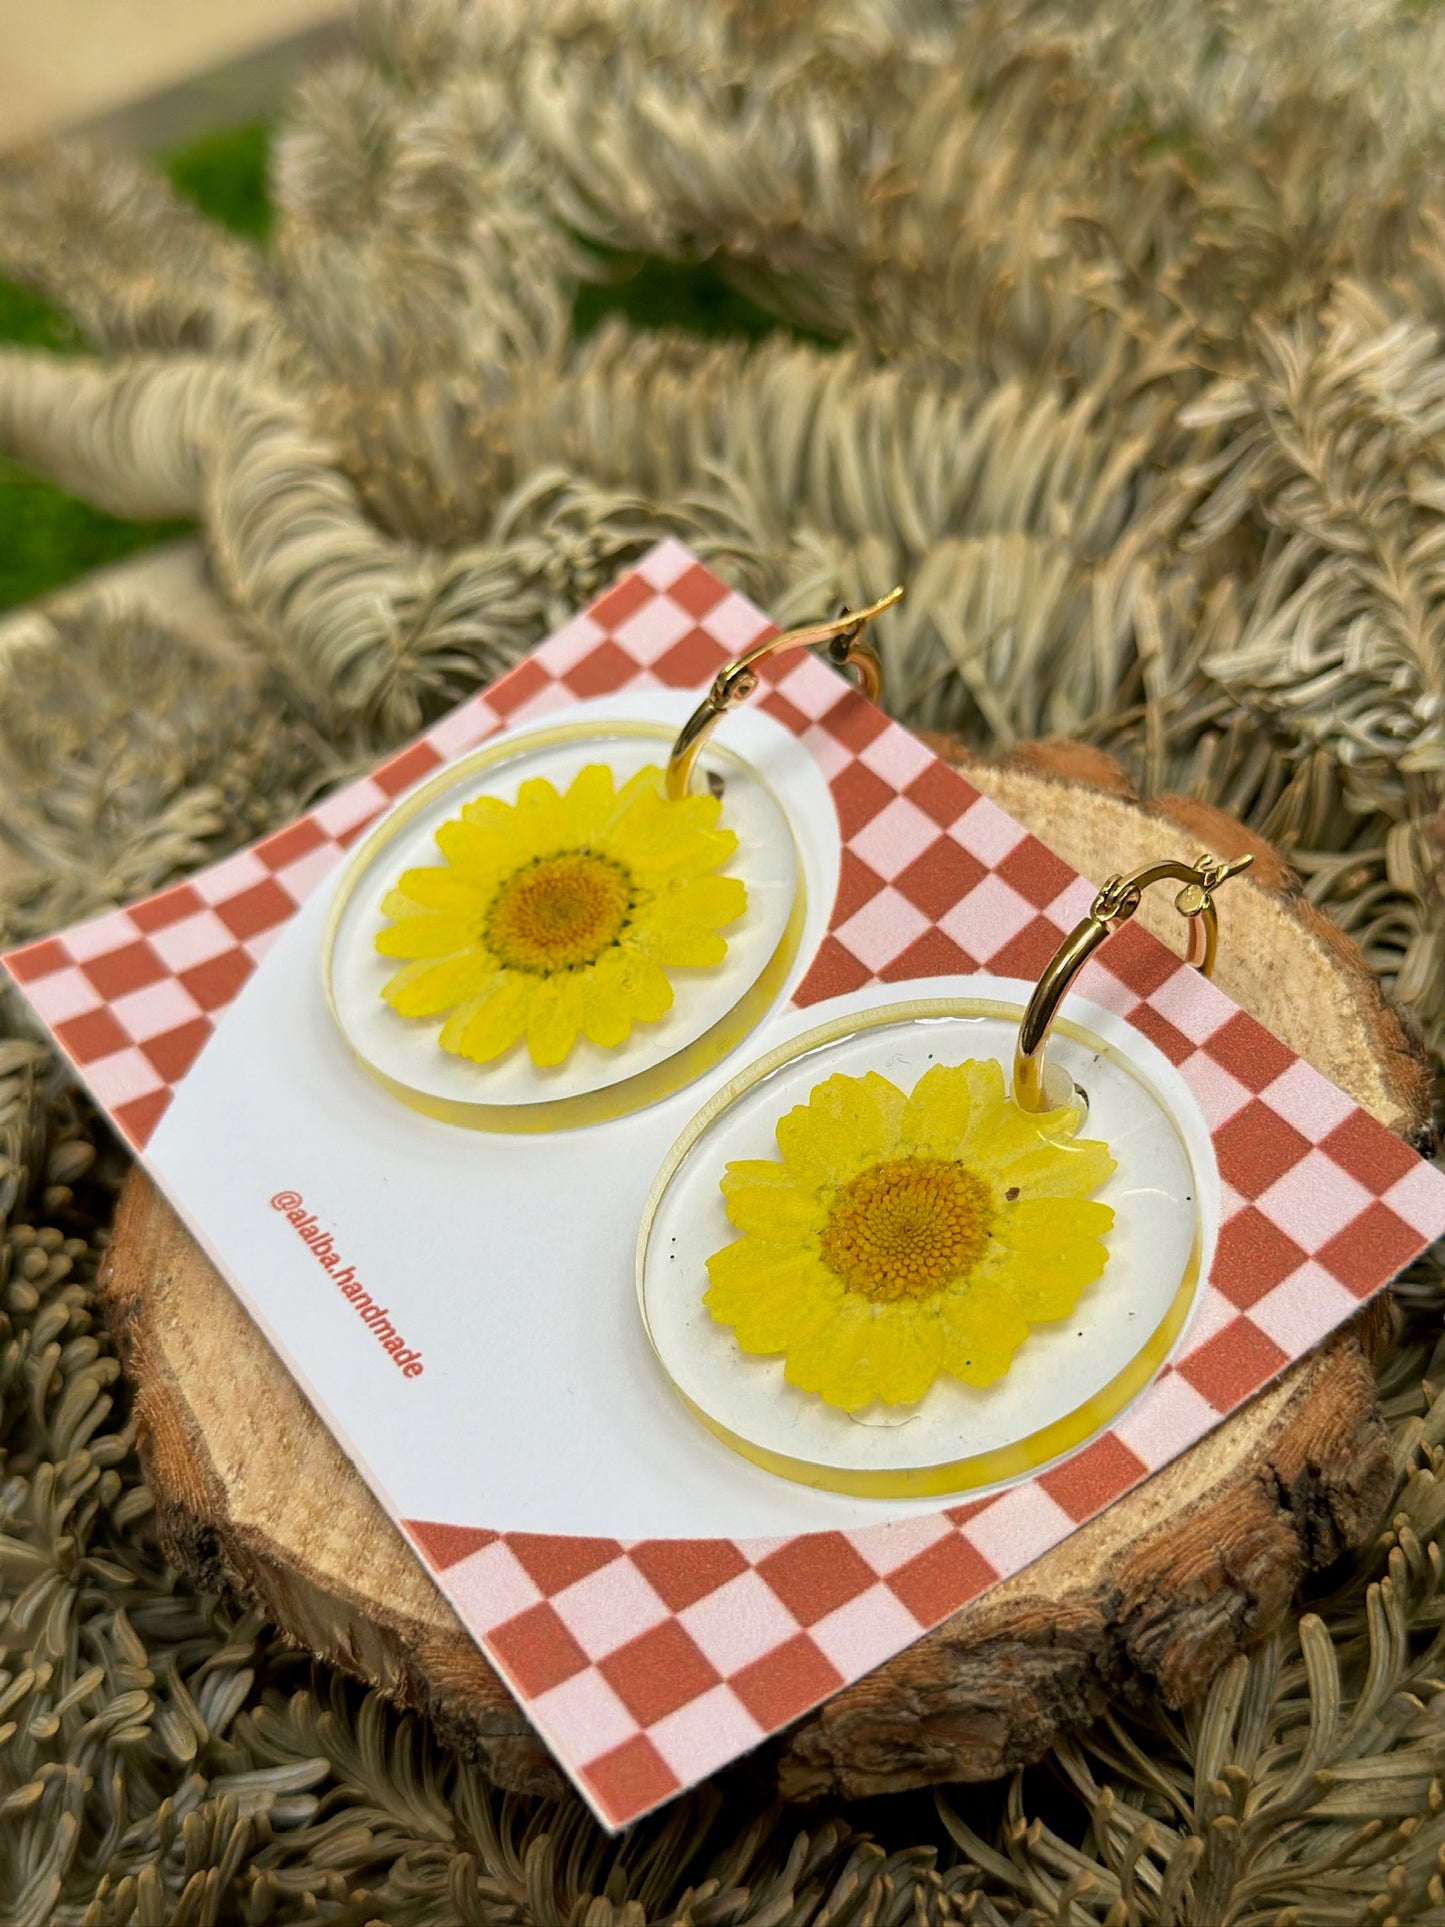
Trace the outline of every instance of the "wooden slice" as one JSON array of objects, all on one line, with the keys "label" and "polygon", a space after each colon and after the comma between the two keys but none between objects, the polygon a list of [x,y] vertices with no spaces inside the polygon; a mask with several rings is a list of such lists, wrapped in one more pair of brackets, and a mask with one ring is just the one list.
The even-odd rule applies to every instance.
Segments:
[{"label": "wooden slice", "polygon": [[[1199,1693],[1225,1659],[1281,1621],[1302,1575],[1365,1543],[1375,1530],[1393,1478],[1387,1437],[1374,1403],[1370,1351],[1389,1319],[1367,1313],[1177,1461],[1036,1563],[809,1717],[773,1748],[781,1787],[788,1795],[869,1794],[944,1780],[990,1778],[1039,1755],[1059,1729],[1089,1720],[1111,1698],[1157,1694],[1177,1706]],[[285,1634],[431,1718],[445,1738],[510,1788],[558,1791],[562,1778],[517,1707],[244,1311],[140,1171],[127,1183],[101,1288],[130,1378],[164,1544],[198,1582],[259,1600]],[[1357,952],[1306,903],[1278,855],[1220,813],[1179,800],[1141,807],[1116,768],[1093,751],[1035,746],[998,765],[952,756],[975,782],[1084,874],[1096,877],[1163,855],[1256,853],[1255,871],[1222,892],[1219,982],[1235,999],[1394,1131],[1418,1139],[1427,1122],[1425,1071]],[[1180,949],[1183,924],[1164,892],[1140,913],[1165,941]]]}]

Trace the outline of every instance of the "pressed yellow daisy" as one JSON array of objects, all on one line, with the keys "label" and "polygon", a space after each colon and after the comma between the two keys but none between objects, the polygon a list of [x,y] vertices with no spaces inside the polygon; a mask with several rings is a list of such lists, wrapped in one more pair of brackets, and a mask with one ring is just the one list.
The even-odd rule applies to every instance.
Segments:
[{"label": "pressed yellow daisy", "polygon": [[409,960],[381,992],[402,1017],[445,1019],[438,1038],[444,1050],[479,1063],[493,1062],[524,1036],[531,1060],[540,1067],[561,1064],[581,1034],[606,1049],[622,1045],[635,1023],[659,1020],[674,1003],[668,970],[716,965],[727,953],[721,932],[746,909],[746,887],[735,877],[713,874],[737,847],[734,832],[716,827],[721,805],[711,794],[667,798],[660,769],[646,766],[617,789],[610,769],[592,764],[579,772],[564,796],[542,777],[522,782],[514,805],[486,796],[469,803],[435,832],[444,864],[408,870],[380,906],[391,922],[375,939],[380,953]]},{"label": "pressed yellow daisy", "polygon": [[749,1354],[784,1354],[787,1381],[850,1411],[874,1400],[906,1405],[920,1398],[941,1372],[982,1387],[1006,1373],[1031,1324],[1062,1318],[1105,1266],[1113,1211],[1089,1197],[1116,1167],[1104,1143],[1072,1139],[1079,1118],[1072,1109],[1029,1115],[1007,1095],[998,1063],[973,1061],[927,1070],[909,1097],[877,1073],[831,1076],[776,1124],[781,1160],[729,1162],[721,1183],[730,1222],[744,1235],[708,1259],[707,1308]]}]

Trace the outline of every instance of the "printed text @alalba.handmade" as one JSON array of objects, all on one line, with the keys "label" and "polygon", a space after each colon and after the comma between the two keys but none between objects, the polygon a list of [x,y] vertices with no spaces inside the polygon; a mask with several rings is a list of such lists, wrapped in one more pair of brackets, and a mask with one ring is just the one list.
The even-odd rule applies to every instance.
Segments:
[{"label": "printed text @alalba.handmade", "polygon": [[420,1349],[410,1348],[390,1321],[389,1308],[378,1305],[357,1279],[353,1266],[344,1265],[330,1234],[319,1225],[315,1216],[307,1211],[300,1193],[284,1189],[271,1197],[271,1208],[283,1214],[323,1268],[406,1378],[415,1379],[423,1375],[424,1363]]}]

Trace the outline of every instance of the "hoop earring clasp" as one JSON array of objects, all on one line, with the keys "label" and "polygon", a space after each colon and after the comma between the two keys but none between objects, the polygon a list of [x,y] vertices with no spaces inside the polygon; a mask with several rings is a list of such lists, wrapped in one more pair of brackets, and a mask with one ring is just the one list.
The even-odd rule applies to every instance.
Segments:
[{"label": "hoop earring clasp", "polygon": [[665,778],[666,795],[676,800],[687,793],[698,754],[723,716],[753,694],[760,682],[754,666],[767,656],[786,650],[828,641],[830,659],[837,668],[853,667],[863,696],[876,705],[882,697],[883,675],[880,657],[862,633],[868,622],[902,598],[903,589],[899,586],[861,611],[842,610],[836,619],[777,633],[720,668],[704,698],[681,729],[670,752]]},{"label": "hoop earring clasp", "polygon": [[1045,1047],[1061,1002],[1083,966],[1104,941],[1138,910],[1144,889],[1167,879],[1182,883],[1174,904],[1190,925],[1187,962],[1207,978],[1213,975],[1218,945],[1218,919],[1212,895],[1226,880],[1250,867],[1254,858],[1248,854],[1223,862],[1203,852],[1192,866],[1176,859],[1164,859],[1109,878],[1096,897],[1088,915],[1067,936],[1039,979],[1021,1022],[1014,1062],[1013,1091],[1020,1108],[1035,1113],[1057,1107],[1059,1097],[1046,1091]]}]

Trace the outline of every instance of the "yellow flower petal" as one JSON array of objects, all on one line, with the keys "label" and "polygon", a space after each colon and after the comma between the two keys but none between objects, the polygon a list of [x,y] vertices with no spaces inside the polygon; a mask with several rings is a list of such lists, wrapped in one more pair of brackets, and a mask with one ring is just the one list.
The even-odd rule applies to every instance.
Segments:
[{"label": "yellow flower petal", "polygon": [[515,807],[522,814],[542,816],[550,820],[564,818],[566,811],[565,802],[548,779],[541,777],[533,777],[524,780],[519,787]]},{"label": "yellow flower petal", "polygon": [[996,1174],[1015,1159],[1069,1138],[1078,1127],[1078,1113],[1068,1108],[1037,1114],[1023,1111],[1004,1090],[1002,1069],[994,1062],[985,1067],[993,1074],[984,1087],[975,1079],[968,1128],[954,1153],[981,1174]]},{"label": "yellow flower petal", "polygon": [[1108,1261],[1103,1236],[1114,1220],[1110,1207],[1084,1196],[1115,1168],[1105,1145],[1066,1141],[1079,1120],[1071,1111],[1029,1118],[1007,1096],[998,1064],[970,1063],[927,1072],[909,1098],[879,1075],[829,1077],[774,1127],[783,1160],[733,1161],[721,1180],[729,1218],[743,1235],[709,1260],[708,1308],[719,1323],[749,1326],[749,1349],[783,1349],[788,1381],[846,1410],[870,1403],[913,1404],[942,1371],[979,1387],[1005,1374],[1031,1323],[1064,1316]]},{"label": "yellow flower petal", "polygon": [[581,1028],[590,1041],[602,1048],[615,1048],[626,1040],[632,1029],[633,1017],[625,999],[619,992],[615,971],[605,971],[600,963],[591,970],[581,973],[582,987]]},{"label": "yellow flower petal", "polygon": [[943,1337],[938,1317],[891,1317],[875,1314],[869,1342],[869,1369],[875,1397],[892,1404],[913,1404],[926,1392],[940,1369],[943,1351]]},{"label": "yellow flower petal", "polygon": [[736,850],[737,838],[730,830],[684,834],[672,832],[665,837],[659,835],[634,847],[634,860],[639,880],[646,888],[660,889],[670,883],[696,881],[728,860]]},{"label": "yellow flower petal", "polygon": [[840,1183],[898,1147],[898,1130],[906,1100],[898,1089],[877,1073],[869,1072],[862,1079],[835,1074],[814,1089],[805,1105],[794,1108],[775,1128],[779,1146],[788,1162],[797,1161],[800,1176],[807,1170],[827,1172],[830,1183]]},{"label": "yellow flower petal", "polygon": [[784,1159],[789,1180],[820,1191],[830,1190],[845,1179],[851,1170],[848,1153],[839,1158],[839,1146],[827,1133],[819,1130],[809,1105],[802,1103],[779,1119],[775,1128],[775,1137]]},{"label": "yellow flower petal", "polygon": [[671,934],[659,931],[652,940],[651,953],[657,962],[667,967],[696,968],[716,965],[724,960],[727,950],[726,940],[716,931],[684,931]]},{"label": "yellow flower petal", "polygon": [[533,1060],[543,1067],[562,1062],[582,1034],[603,1049],[620,1048],[636,1024],[657,1022],[673,1005],[668,969],[715,967],[727,954],[721,930],[743,913],[747,895],[741,880],[709,874],[737,847],[733,832],[718,829],[719,801],[710,795],[670,799],[658,766],[640,769],[619,789],[606,765],[590,764],[577,771],[564,795],[543,777],[524,780],[511,804],[490,795],[474,798],[434,833],[444,863],[410,869],[385,896],[376,950],[409,962],[390,979],[383,994],[403,1015],[447,1016],[438,1040],[443,1048],[485,1063],[500,1055],[525,1032]]},{"label": "yellow flower petal", "polygon": [[617,802],[613,774],[607,766],[593,764],[580,770],[566,792],[565,800],[570,826],[591,839],[596,836],[596,824],[609,820]]},{"label": "yellow flower petal", "polygon": [[[466,819],[451,819],[440,825],[433,838],[448,867],[461,881],[478,890],[531,860],[536,854],[535,840],[514,828],[510,834],[482,827]],[[408,871],[402,879],[403,890],[414,873]]]},{"label": "yellow flower petal", "polygon": [[[480,913],[484,906],[483,893],[473,879],[461,875],[446,865],[432,865],[404,871],[393,894],[416,909]],[[407,909],[393,910],[388,907],[389,897],[382,904],[383,915],[392,916],[411,914]]]},{"label": "yellow flower petal", "polygon": [[532,856],[553,850],[575,848],[577,842],[574,825],[566,800],[546,778],[534,777],[523,781],[519,787],[513,816],[505,831],[509,845]]},{"label": "yellow flower petal", "polygon": [[671,1008],[674,1000],[672,989],[664,972],[656,963],[623,948],[618,962],[615,979],[618,996],[635,1020],[656,1021]]},{"label": "yellow flower petal", "polygon": [[1098,1140],[1076,1140],[1070,1143],[1035,1147],[999,1167],[996,1181],[1006,1189],[1016,1189],[1022,1199],[1085,1198],[1099,1188],[1117,1167],[1106,1145]]},{"label": "yellow flower petal", "polygon": [[731,1311],[763,1295],[782,1297],[784,1284],[796,1284],[804,1272],[816,1265],[816,1258],[801,1246],[773,1243],[751,1237],[736,1239],[705,1260],[711,1286],[705,1300],[721,1322],[731,1322]]},{"label": "yellow flower petal", "polygon": [[[640,804],[654,803],[662,796],[664,789],[664,773],[659,767],[650,765],[639,769],[616,792],[614,808],[605,827],[609,829]],[[703,799],[689,797],[678,801],[688,803]]]},{"label": "yellow flower petal", "polygon": [[803,1252],[766,1247],[751,1239],[727,1247],[707,1262],[711,1286],[703,1299],[715,1321],[732,1327],[739,1346],[750,1354],[763,1355],[785,1350],[793,1334],[804,1324],[813,1325],[837,1294],[829,1294],[823,1269]]},{"label": "yellow flower petal", "polygon": [[1011,1294],[1002,1285],[997,1276],[981,1274],[960,1290],[943,1296],[938,1303],[943,1367],[965,1383],[980,1387],[991,1384],[1008,1372],[1015,1351],[1028,1335],[1028,1325]]},{"label": "yellow flower petal", "polygon": [[851,1410],[870,1402],[874,1396],[868,1360],[872,1323],[868,1308],[860,1306],[857,1300],[845,1297],[821,1322],[821,1328],[800,1341],[795,1336],[787,1348],[785,1378],[800,1389],[819,1394],[829,1403]]},{"label": "yellow flower petal", "polygon": [[725,1198],[732,1188],[775,1185],[780,1192],[795,1189],[794,1174],[774,1159],[730,1160],[726,1165],[719,1186]]},{"label": "yellow flower petal", "polygon": [[434,1017],[460,1003],[480,996],[496,976],[495,967],[486,959],[471,951],[438,963],[421,960],[393,976],[383,988],[382,995],[402,1017]]},{"label": "yellow flower petal", "polygon": [[1078,1262],[1051,1264],[1029,1260],[1014,1267],[1008,1277],[1010,1294],[1021,1315],[1030,1325],[1050,1322],[1067,1316],[1074,1308],[1084,1287],[1101,1274],[1108,1254],[1102,1244],[1094,1243],[1081,1248]]},{"label": "yellow flower petal", "polygon": [[477,917],[435,911],[407,917],[377,933],[375,947],[380,954],[413,959],[450,956],[474,945],[477,929]]},{"label": "yellow flower petal", "polygon": [[528,1009],[526,1036],[528,1050],[533,1062],[540,1067],[555,1066],[564,1060],[572,1048],[582,1024],[583,1010],[583,987],[579,975],[564,973],[550,979],[538,979],[534,985]]},{"label": "yellow flower petal", "polygon": [[[729,1220],[739,1231],[775,1242],[791,1242],[821,1229],[827,1209],[815,1193],[783,1183],[759,1183],[740,1175],[732,1165],[721,1182]],[[786,1167],[769,1167],[782,1172]]]},{"label": "yellow flower petal", "polygon": [[743,914],[747,905],[747,893],[744,883],[736,877],[709,875],[695,878],[674,888],[664,899],[667,908],[679,922],[712,929],[725,927]]},{"label": "yellow flower petal", "polygon": [[1039,1201],[1026,1211],[1021,1205],[1001,1214],[999,1245],[1010,1261],[998,1272],[1023,1316],[1032,1323],[1045,1322],[1068,1315],[1085,1287],[1103,1273],[1109,1255],[1102,1236],[1112,1227],[1113,1213],[1107,1206],[1094,1202],[1065,1199],[1061,1201]]},{"label": "yellow flower petal", "polygon": [[995,1238],[1013,1251],[1026,1251],[1035,1256],[1066,1258],[1079,1244],[1100,1240],[1112,1227],[1115,1218],[1112,1208],[1098,1201],[1068,1197],[1020,1200],[1000,1211],[994,1227]]},{"label": "yellow flower petal", "polygon": [[726,952],[726,941],[718,932],[744,912],[747,900],[745,887],[739,879],[706,877],[693,882],[672,886],[662,893],[646,898],[635,907],[625,941],[627,947],[658,962],[679,966],[711,965],[721,961]]},{"label": "yellow flower petal", "polygon": [[616,856],[625,852],[645,886],[656,889],[670,879],[698,878],[727,860],[738,846],[733,831],[713,829],[721,805],[710,794],[669,800],[662,791],[661,773],[653,770],[651,783],[626,786],[610,824],[601,834],[597,846]]},{"label": "yellow flower petal", "polygon": [[480,796],[463,804],[460,813],[461,820],[480,829],[489,829],[505,834],[515,825],[515,806],[493,796]]},{"label": "yellow flower petal", "polygon": [[518,1041],[526,1027],[530,985],[526,978],[506,972],[497,978],[490,994],[474,1003],[456,1010],[444,1026],[440,1040],[444,1049],[478,1063],[492,1062]]},{"label": "yellow flower petal", "polygon": [[693,833],[712,831],[717,825],[721,812],[721,801],[708,790],[695,791],[676,799],[667,797],[664,771],[658,765],[640,769],[618,792],[616,807],[611,822],[612,827],[627,817],[639,834],[657,830],[660,826],[676,824]]},{"label": "yellow flower petal", "polygon": [[971,1063],[958,1066],[937,1064],[923,1074],[909,1097],[900,1126],[901,1143],[921,1154],[945,1158],[954,1156],[967,1131],[970,1115],[974,1104],[975,1074],[984,1067]]}]

